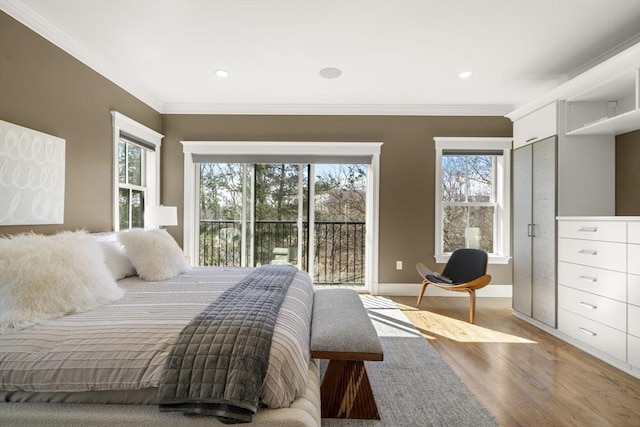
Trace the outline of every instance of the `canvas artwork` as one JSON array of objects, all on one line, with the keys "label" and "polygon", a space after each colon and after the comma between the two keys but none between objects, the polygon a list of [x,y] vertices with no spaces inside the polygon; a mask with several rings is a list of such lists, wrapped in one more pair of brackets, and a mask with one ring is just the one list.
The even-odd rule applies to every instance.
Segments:
[{"label": "canvas artwork", "polygon": [[62,224],[64,220],[65,169],[65,140],[60,138],[0,120],[0,225],[17,225]]}]

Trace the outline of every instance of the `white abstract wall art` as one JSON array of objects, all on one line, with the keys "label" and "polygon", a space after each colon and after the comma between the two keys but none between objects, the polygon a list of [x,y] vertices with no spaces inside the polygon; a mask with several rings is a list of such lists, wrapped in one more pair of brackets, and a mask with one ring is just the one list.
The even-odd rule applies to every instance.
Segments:
[{"label": "white abstract wall art", "polygon": [[64,220],[65,169],[65,140],[60,138],[0,120],[0,225],[17,225],[62,224]]}]

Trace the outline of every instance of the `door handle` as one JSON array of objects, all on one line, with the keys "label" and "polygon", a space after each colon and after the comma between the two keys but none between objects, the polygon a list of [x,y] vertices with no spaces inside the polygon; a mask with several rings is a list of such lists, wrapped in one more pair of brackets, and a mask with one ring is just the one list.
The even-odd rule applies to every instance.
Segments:
[{"label": "door handle", "polygon": [[528,237],[535,237],[535,224],[528,224],[527,227],[528,227],[527,229]]}]

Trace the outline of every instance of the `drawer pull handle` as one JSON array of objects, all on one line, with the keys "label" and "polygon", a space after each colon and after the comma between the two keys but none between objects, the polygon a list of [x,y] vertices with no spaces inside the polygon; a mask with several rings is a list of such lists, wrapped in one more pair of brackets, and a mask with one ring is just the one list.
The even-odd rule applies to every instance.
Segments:
[{"label": "drawer pull handle", "polygon": [[597,306],[581,301],[580,300],[579,304],[584,306],[590,309],[597,309]]},{"label": "drawer pull handle", "polygon": [[577,230],[580,232],[597,232],[598,228],[596,227],[582,227]]},{"label": "drawer pull handle", "polygon": [[588,250],[584,249],[577,252],[583,254],[597,255],[597,250]]},{"label": "drawer pull handle", "polygon": [[525,143],[528,143],[537,139],[537,136],[530,138],[525,141]]},{"label": "drawer pull handle", "polygon": [[594,332],[593,332],[581,327],[578,328],[584,333],[591,336],[595,336],[598,335]]},{"label": "drawer pull handle", "polygon": [[597,278],[588,276],[580,275],[582,276],[578,276],[579,279],[588,280],[595,283],[596,281],[597,283]]}]

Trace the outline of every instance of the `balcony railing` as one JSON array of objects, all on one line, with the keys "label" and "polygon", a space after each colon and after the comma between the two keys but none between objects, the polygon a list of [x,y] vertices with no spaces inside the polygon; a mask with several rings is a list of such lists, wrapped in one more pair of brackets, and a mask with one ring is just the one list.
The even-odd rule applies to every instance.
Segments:
[{"label": "balcony railing", "polygon": [[[314,271],[312,275],[314,283],[325,285],[346,284],[360,286],[364,284],[365,248],[365,222],[344,222],[316,221],[314,232]],[[209,266],[240,266],[242,257],[241,221],[213,220],[201,220],[200,225],[200,265]],[[256,221],[254,233],[254,265],[285,263],[298,265],[298,224],[293,221]],[[303,227],[302,257],[300,264],[304,270],[308,270],[308,223],[304,222]]]}]

